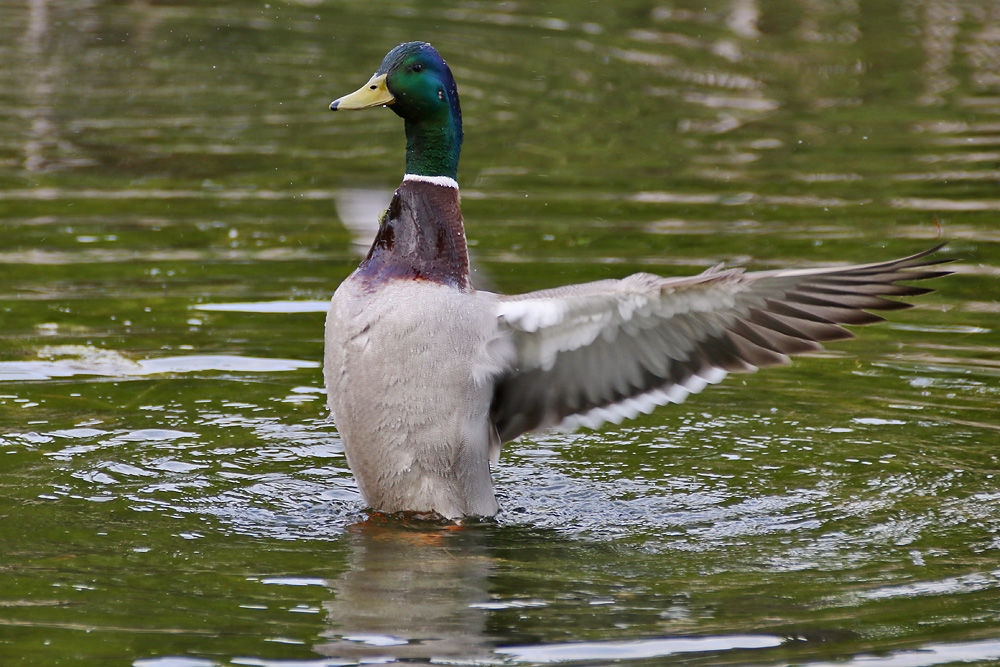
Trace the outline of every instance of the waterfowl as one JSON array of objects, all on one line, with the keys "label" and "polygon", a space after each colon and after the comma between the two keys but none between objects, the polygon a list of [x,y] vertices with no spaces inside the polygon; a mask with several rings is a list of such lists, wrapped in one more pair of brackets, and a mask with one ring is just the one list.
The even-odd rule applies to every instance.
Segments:
[{"label": "waterfowl", "polygon": [[365,260],[335,291],[326,320],[324,370],[329,408],[346,450],[347,460],[365,500],[374,511],[430,513],[453,519],[468,515],[491,516],[498,512],[489,466],[498,464],[501,445],[532,430],[623,421],[668,403],[677,403],[730,373],[789,363],[789,355],[821,349],[820,343],[854,336],[840,324],[859,325],[883,320],[867,311],[907,308],[909,304],[886,298],[924,294],[932,290],[898,283],[948,274],[932,267],[944,260],[928,258],[938,247],[893,261],[828,268],[747,272],[739,268],[714,268],[692,277],[665,278],[645,273],[511,296],[475,290],[471,285],[457,174],[463,135],[457,86],[447,64],[430,44],[412,41],[392,49],[362,89],[333,101],[331,110],[356,110],[387,106],[405,121],[406,171]]}]

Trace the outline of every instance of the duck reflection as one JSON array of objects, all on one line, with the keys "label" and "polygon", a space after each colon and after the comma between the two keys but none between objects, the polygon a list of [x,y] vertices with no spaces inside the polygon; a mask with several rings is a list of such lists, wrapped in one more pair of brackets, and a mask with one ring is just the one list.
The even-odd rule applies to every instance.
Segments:
[{"label": "duck reflection", "polygon": [[325,604],[331,629],[323,634],[331,640],[314,648],[320,655],[336,657],[370,657],[383,656],[405,659],[461,657],[467,659],[490,655],[495,642],[485,633],[487,610],[476,606],[489,600],[488,585],[494,562],[486,543],[490,531],[474,526],[444,525],[420,521],[408,522],[376,516],[352,526],[346,537],[350,545],[348,568],[340,578],[329,583],[335,595],[334,600]]},{"label": "duck reflection", "polygon": [[343,188],[334,192],[334,196],[338,217],[352,235],[352,252],[362,257],[366,256],[379,227],[379,220],[388,208],[393,193],[392,189],[376,188]]}]

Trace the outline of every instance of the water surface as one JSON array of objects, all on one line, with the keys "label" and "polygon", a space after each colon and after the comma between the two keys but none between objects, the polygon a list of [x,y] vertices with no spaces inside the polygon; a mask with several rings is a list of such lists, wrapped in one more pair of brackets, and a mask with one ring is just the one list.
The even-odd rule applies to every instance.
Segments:
[{"label": "water surface", "polygon": [[[205,3],[26,0],[0,4],[0,97],[9,111],[0,123],[0,486],[0,663],[155,667],[345,665],[376,661],[470,665],[608,664],[913,666],[993,663],[1000,659],[999,305],[1000,10],[989,0],[854,2],[769,1],[546,3],[294,1]],[[331,115],[327,103],[362,84],[395,43],[431,40],[453,67],[462,96],[467,135],[459,177],[478,286],[514,293],[641,271],[683,276],[722,262],[764,268],[889,259],[945,241],[956,274],[885,323],[785,368],[731,378],[691,400],[615,428],[533,436],[507,446],[495,478],[503,510],[496,520],[453,526],[368,516],[350,476],[336,429],[327,421],[320,369],[324,302],[360,259],[402,170],[403,129],[390,111]]]}]

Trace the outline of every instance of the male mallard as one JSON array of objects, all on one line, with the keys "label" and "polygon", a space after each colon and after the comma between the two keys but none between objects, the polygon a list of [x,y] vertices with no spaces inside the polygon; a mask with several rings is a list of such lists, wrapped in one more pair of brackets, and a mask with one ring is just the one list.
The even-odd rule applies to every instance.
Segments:
[{"label": "male mallard", "polygon": [[753,272],[716,268],[689,278],[664,278],[644,273],[508,297],[472,289],[456,173],[463,136],[458,93],[451,71],[434,47],[415,41],[391,49],[367,85],[331,103],[331,110],[356,110],[387,105],[406,122],[406,170],[365,261],[335,290],[327,318],[324,372],[330,408],[363,497],[374,511],[436,513],[446,518],[497,513],[489,465],[497,465],[501,445],[529,431],[550,427],[615,423],[668,403],[675,403],[730,374],[788,362],[788,355],[821,349],[818,342],[853,337],[841,324],[864,324],[883,320],[862,309],[897,309],[909,306],[883,296],[918,295],[932,290],[895,283],[931,278],[948,273],[926,268],[941,261],[924,259],[938,248],[888,262],[817,269]]}]

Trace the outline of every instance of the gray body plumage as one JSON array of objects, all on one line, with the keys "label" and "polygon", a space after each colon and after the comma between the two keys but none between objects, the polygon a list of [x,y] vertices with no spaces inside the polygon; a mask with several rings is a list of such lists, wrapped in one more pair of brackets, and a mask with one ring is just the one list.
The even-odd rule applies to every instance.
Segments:
[{"label": "gray body plumage", "polygon": [[452,518],[467,515],[491,516],[498,510],[490,474],[490,455],[499,456],[499,439],[488,417],[495,382],[511,358],[511,342],[500,334],[495,313],[496,298],[488,293],[464,292],[434,282],[419,280],[392,280],[371,290],[358,282],[348,280],[335,292],[328,315],[324,369],[331,411],[345,446],[348,462],[369,505],[382,511],[434,512]]}]

